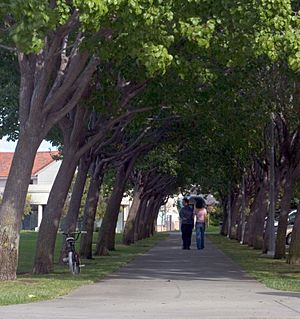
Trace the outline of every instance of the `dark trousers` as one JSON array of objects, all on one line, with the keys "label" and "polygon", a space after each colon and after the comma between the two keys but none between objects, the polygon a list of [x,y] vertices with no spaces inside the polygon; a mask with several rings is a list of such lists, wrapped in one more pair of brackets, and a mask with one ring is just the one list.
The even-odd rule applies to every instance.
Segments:
[{"label": "dark trousers", "polygon": [[189,249],[191,244],[191,240],[193,228],[193,224],[182,224],[181,227],[182,237],[183,245],[183,249]]}]

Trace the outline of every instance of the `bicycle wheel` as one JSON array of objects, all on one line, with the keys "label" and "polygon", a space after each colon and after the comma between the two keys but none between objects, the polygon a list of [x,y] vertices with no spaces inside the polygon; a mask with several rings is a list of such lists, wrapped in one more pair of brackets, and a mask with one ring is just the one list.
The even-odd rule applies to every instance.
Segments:
[{"label": "bicycle wheel", "polygon": [[74,265],[73,267],[74,263],[74,258],[73,253],[71,250],[68,254],[68,262],[69,270],[70,270],[73,275],[74,273]]},{"label": "bicycle wheel", "polygon": [[80,272],[80,259],[78,253],[75,252],[74,254],[73,267],[73,274],[78,275]]}]

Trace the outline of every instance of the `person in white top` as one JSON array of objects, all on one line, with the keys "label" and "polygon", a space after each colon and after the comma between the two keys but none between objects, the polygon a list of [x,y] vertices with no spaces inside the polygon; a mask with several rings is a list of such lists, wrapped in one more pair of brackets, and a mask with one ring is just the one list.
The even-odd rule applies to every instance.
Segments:
[{"label": "person in white top", "polygon": [[196,218],[196,240],[197,248],[198,250],[203,249],[204,249],[204,240],[205,224],[207,217],[207,211],[204,203],[198,202],[200,203],[196,203],[194,210],[194,214]]}]

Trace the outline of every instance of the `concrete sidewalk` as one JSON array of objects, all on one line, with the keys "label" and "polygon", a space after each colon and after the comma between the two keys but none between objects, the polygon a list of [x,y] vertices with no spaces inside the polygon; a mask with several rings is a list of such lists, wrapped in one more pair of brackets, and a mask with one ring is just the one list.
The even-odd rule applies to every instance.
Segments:
[{"label": "concrete sidewalk", "polygon": [[205,250],[199,251],[193,246],[191,250],[181,250],[180,234],[171,234],[167,240],[162,242],[143,256],[137,258],[126,267],[99,283],[77,289],[69,295],[55,300],[24,305],[0,307],[0,318],[11,319],[42,319],[59,318],[86,319],[91,318],[116,319],[130,318],[147,319],[151,318],[160,319],[187,319],[191,318],[218,319],[226,318],[235,319],[268,319],[285,319],[300,318],[300,293],[281,292],[266,288],[256,281],[250,278],[235,264],[220,251],[207,241]]}]

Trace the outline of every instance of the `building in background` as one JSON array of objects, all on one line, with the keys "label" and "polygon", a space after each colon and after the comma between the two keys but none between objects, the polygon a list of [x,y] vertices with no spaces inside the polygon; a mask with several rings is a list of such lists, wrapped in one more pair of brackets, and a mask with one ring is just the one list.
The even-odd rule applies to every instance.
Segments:
[{"label": "building in background", "polygon": [[[54,158],[60,153],[57,151],[44,151],[42,152],[37,152],[32,171],[30,184],[28,189],[28,193],[30,201],[31,211],[29,215],[24,216],[22,225],[22,229],[27,230],[38,230],[40,225],[45,207],[47,203],[50,192],[62,161]],[[170,231],[179,230],[180,228],[178,205],[178,196],[174,197],[170,197],[167,203],[161,207],[157,220],[156,231]],[[0,195],[3,193],[8,176],[14,153],[12,152],[0,152]],[[132,202],[130,197],[124,195],[121,205],[116,228],[116,232],[120,233],[123,232],[129,211]],[[97,228],[101,226],[101,221],[97,220],[95,227]]]},{"label": "building in background", "polygon": [[161,206],[158,216],[157,221],[156,230],[160,232],[161,231],[175,231],[180,229],[179,214],[179,212],[177,206],[177,202],[178,198],[177,196],[175,197],[170,197],[165,205]]},{"label": "building in background", "polygon": [[[52,186],[61,164],[61,160],[55,160],[54,157],[58,155],[58,151],[47,151],[43,152],[37,152],[32,171],[30,183],[28,190],[28,194],[30,199],[31,210],[30,214],[25,216],[23,220],[22,228],[28,230],[37,230],[41,221],[44,208],[47,203]],[[2,194],[4,190],[8,176],[14,153],[12,152],[0,152],[0,194]]]},{"label": "building in background", "polygon": [[[42,152],[37,152],[32,171],[30,184],[28,190],[28,197],[30,201],[31,211],[28,215],[24,216],[22,223],[22,230],[38,230],[41,222],[44,210],[48,200],[51,189],[61,164],[61,160],[56,160],[55,157],[60,153],[57,151],[46,151]],[[6,183],[14,154],[13,152],[0,152],[0,195],[3,193]],[[123,232],[125,224],[128,215],[131,202],[129,197],[123,197],[117,223],[116,232]],[[97,225],[98,227],[102,223],[98,221]]]}]

